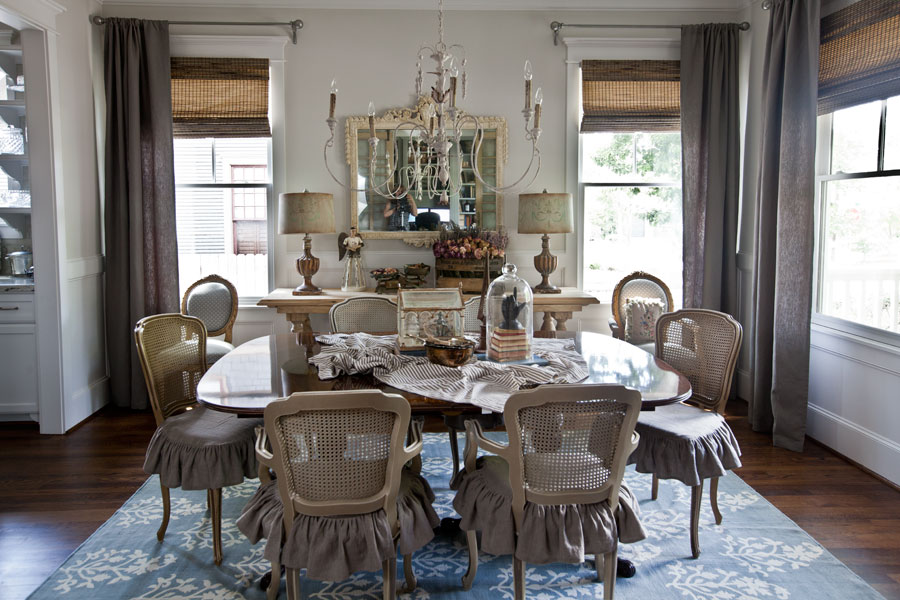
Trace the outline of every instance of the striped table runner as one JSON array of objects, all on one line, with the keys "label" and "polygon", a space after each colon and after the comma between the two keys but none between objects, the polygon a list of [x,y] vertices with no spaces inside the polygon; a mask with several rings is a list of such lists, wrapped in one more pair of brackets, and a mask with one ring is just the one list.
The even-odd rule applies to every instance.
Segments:
[{"label": "striped table runner", "polygon": [[549,362],[545,365],[520,365],[478,361],[456,368],[446,367],[430,363],[426,357],[394,354],[395,336],[374,336],[362,333],[321,335],[316,338],[323,346],[320,352],[308,360],[318,368],[320,379],[330,379],[343,374],[350,375],[371,372],[376,379],[396,388],[431,398],[475,405],[491,411],[502,412],[507,398],[515,391],[539,384],[556,383],[576,383],[588,377],[588,368],[582,356],[576,352],[572,340],[537,338],[533,340],[533,353]]}]

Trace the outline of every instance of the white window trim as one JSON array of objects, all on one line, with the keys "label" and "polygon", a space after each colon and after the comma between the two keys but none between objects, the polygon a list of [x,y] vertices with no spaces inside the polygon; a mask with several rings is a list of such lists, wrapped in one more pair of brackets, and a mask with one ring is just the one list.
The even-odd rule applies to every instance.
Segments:
[{"label": "white window trim", "polygon": [[[576,230],[573,234],[577,245],[577,288],[582,291],[584,286],[584,190],[581,184],[580,143],[581,91],[580,64],[582,60],[680,60],[680,31],[664,37],[641,38],[567,37],[561,38],[567,49],[566,63],[567,73],[566,132],[566,191],[576,199]],[[601,304],[610,305],[610,298],[599,298]],[[574,240],[567,239],[567,245]]]},{"label": "white window trim", "polygon": [[818,177],[831,173],[832,114],[826,114],[817,120],[817,140],[828,140],[827,144],[817,142],[815,163],[816,175],[814,210],[814,247],[811,325],[824,333],[837,332],[865,341],[878,343],[882,349],[900,354],[900,334],[825,314],[820,312],[820,298],[823,283],[820,276],[823,268],[821,247],[825,216],[822,205],[822,194],[825,182],[819,181]]},{"label": "white window trim", "polygon": [[[277,211],[275,199],[285,190],[285,93],[284,54],[287,38],[282,36],[200,35],[170,35],[170,52],[172,56],[191,57],[234,58],[267,58],[270,64],[270,84],[269,91],[270,113],[269,118],[272,131],[270,164],[272,171],[271,185],[272,191],[268,200],[268,240],[267,275],[270,291],[274,288],[275,276],[275,257],[287,255],[285,236],[276,236],[275,217]],[[255,306],[261,297],[242,297],[238,299],[241,307]]]}]

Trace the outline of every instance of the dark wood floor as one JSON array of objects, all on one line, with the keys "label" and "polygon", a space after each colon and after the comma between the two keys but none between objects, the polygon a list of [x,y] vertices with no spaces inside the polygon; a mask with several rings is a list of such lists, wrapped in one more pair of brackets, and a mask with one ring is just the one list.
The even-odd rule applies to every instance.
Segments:
[{"label": "dark wood floor", "polygon": [[[43,580],[135,491],[146,478],[142,470],[144,450],[154,428],[152,415],[106,408],[66,436],[40,436],[35,425],[0,424],[0,597],[9,600],[24,598]],[[771,447],[770,437],[752,432],[742,414],[746,408],[741,402],[729,406],[729,421],[742,445],[744,466],[737,474],[886,597],[900,599],[900,492],[811,442],[801,454]]]}]

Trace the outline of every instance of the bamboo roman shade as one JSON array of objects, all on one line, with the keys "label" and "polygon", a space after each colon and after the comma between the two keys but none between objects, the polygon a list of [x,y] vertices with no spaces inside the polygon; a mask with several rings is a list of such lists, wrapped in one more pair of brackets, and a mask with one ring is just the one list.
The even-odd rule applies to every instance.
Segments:
[{"label": "bamboo roman shade", "polygon": [[820,36],[818,110],[819,115],[856,105],[900,94],[900,0],[861,0],[822,19]]},{"label": "bamboo roman shade", "polygon": [[583,116],[581,132],[624,131],[680,131],[680,61],[662,60],[586,60],[581,62]]},{"label": "bamboo roman shade", "polygon": [[171,76],[173,127],[174,136],[184,138],[221,137],[270,137],[271,133],[268,117],[269,64],[267,59],[229,58],[205,58],[171,57]]}]

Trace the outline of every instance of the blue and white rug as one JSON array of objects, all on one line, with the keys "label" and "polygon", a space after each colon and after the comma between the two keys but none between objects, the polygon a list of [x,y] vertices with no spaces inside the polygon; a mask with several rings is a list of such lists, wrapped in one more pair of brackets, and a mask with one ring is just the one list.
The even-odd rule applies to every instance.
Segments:
[{"label": "blue and white rug", "polygon": [[[641,502],[642,518],[650,537],[636,545],[620,546],[620,556],[634,560],[638,570],[636,577],[617,580],[615,595],[619,600],[660,598],[741,600],[760,599],[794,600],[863,599],[882,597],[733,473],[720,480],[719,503],[724,525],[716,526],[705,494],[700,529],[702,554],[696,561],[690,558],[688,527],[689,488],[677,482],[661,481],[658,501],[650,501],[650,476],[628,471],[626,480]],[[209,516],[206,510],[206,493],[172,490],[172,516],[164,542],[158,543],[155,535],[162,513],[158,480],[152,476],[117,513],[94,533],[57,571],[32,594],[31,599],[144,599],[148,600],[265,598],[256,581],[270,566],[262,557],[262,543],[252,547],[233,523],[252,494],[257,482],[251,481],[223,490],[223,565],[213,565]],[[512,598],[512,568],[510,556],[498,557],[482,553],[475,583],[470,593],[461,590],[460,579],[467,567],[467,553],[463,539],[438,537],[413,557],[419,586],[408,598]],[[602,597],[602,584],[597,582],[591,561],[581,565],[527,566],[527,596],[540,599]],[[441,516],[456,516],[452,508],[453,492],[447,488],[452,466],[446,434],[426,434],[422,469],[437,494],[436,509]],[[302,580],[303,597],[327,600],[349,598],[381,598],[381,573],[359,573],[345,581],[331,583]]]}]

